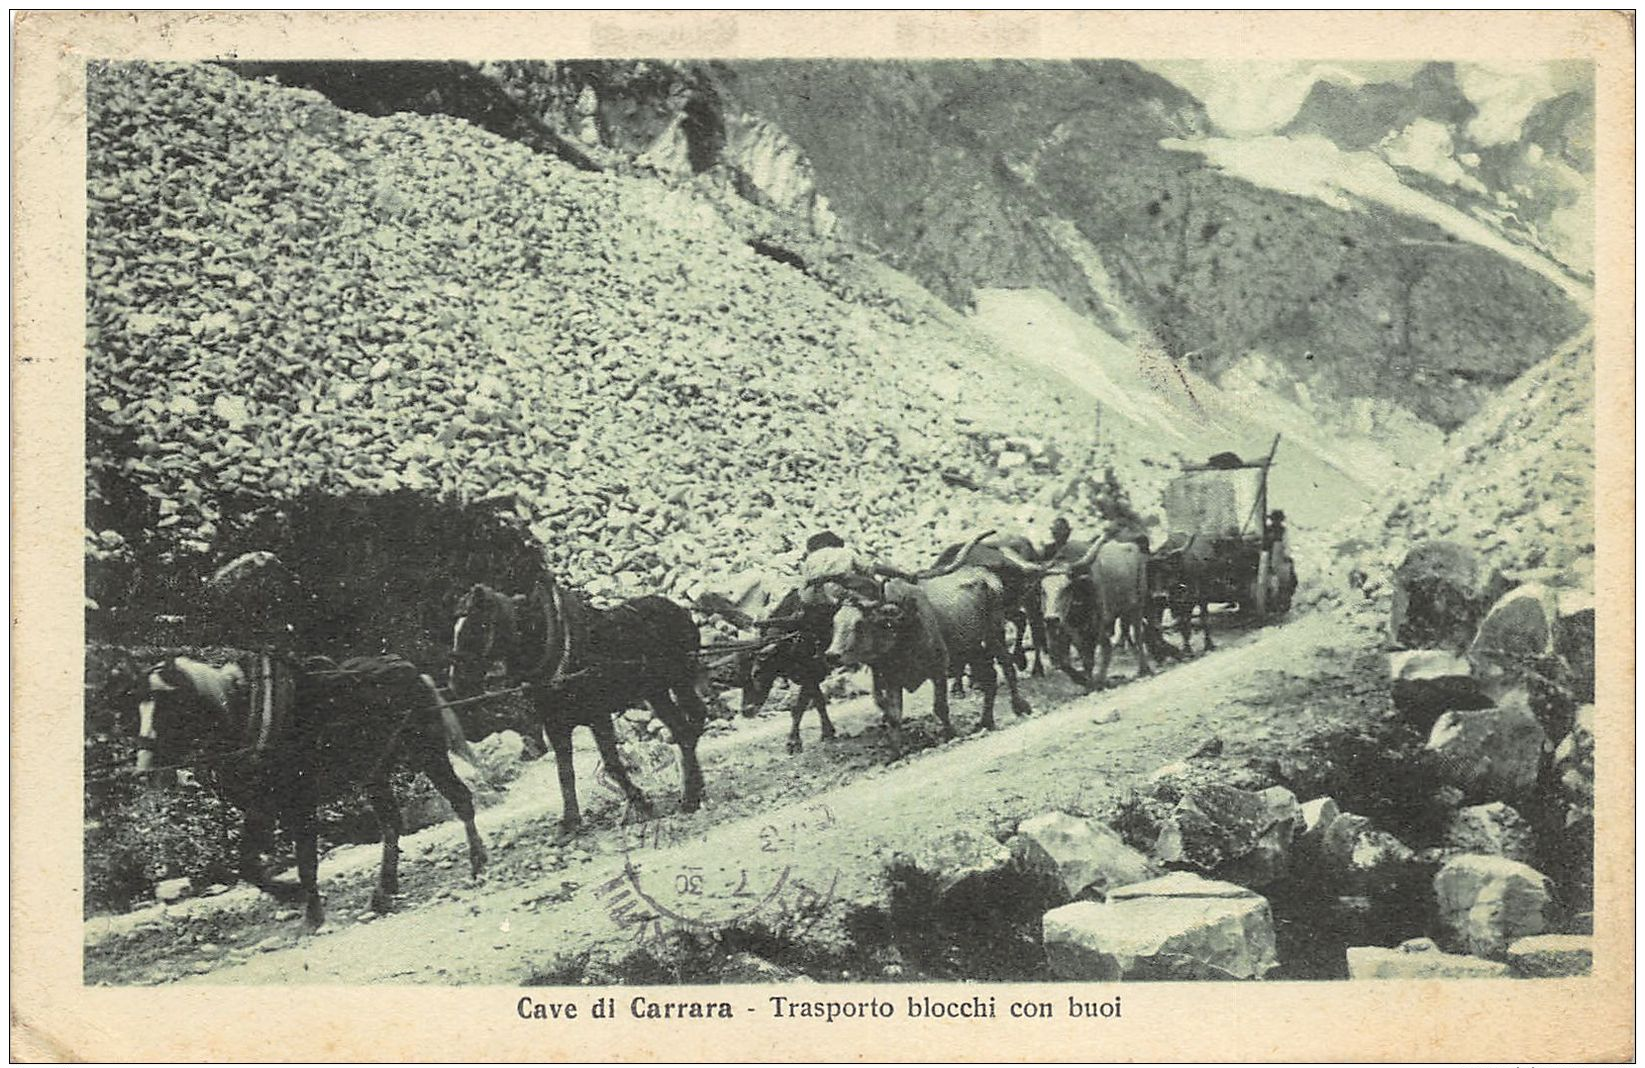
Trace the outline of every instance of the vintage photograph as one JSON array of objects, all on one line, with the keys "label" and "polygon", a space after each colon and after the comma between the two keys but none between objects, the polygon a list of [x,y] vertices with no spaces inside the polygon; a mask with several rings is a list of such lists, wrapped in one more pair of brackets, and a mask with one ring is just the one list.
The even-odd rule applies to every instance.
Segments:
[{"label": "vintage photograph", "polygon": [[1590,969],[1593,828],[1593,78],[1590,64],[744,61],[92,62],[87,71],[85,982],[93,984],[344,982],[559,984],[827,980],[1351,979],[1579,975]]},{"label": "vintage photograph", "polygon": [[[764,50],[725,27],[689,50],[665,33],[600,31],[531,34],[394,53],[294,47],[78,48],[63,79],[84,101],[35,133],[72,142],[69,201],[84,245],[60,247],[81,322],[36,375],[73,370],[55,423],[83,436],[83,489],[55,478],[82,516],[81,601],[54,603],[83,717],[63,706],[62,828],[63,978],[91,1005],[179,994],[316,1021],[328,996],[495,989],[483,1027],[555,1035],[608,1018],[632,1059],[666,1054],[674,1028],[717,1019],[777,1026],[1023,1026],[1193,1028],[1149,991],[1334,990],[1351,999],[1427,980],[1456,1006],[1545,989],[1551,1007],[1631,952],[1632,853],[1625,832],[1632,773],[1630,607],[1617,630],[1608,553],[1632,537],[1632,488],[1604,475],[1605,434],[1633,439],[1631,401],[1607,398],[1603,368],[1633,345],[1600,312],[1634,276],[1617,268],[1605,199],[1603,50],[1406,50],[1423,58],[1143,56],[1133,45],[986,59],[1007,42],[930,57],[879,47]],[[333,1038],[348,1055],[414,1055]]]}]

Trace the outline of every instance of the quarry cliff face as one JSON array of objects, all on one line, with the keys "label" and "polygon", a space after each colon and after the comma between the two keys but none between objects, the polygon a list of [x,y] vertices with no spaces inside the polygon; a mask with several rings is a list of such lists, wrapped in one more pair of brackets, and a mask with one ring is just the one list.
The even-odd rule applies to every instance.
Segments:
[{"label": "quarry cliff face", "polygon": [[[1144,333],[1199,372],[1216,375],[1256,354],[1295,380],[1315,407],[1346,406],[1359,397],[1387,399],[1445,430],[1466,421],[1496,389],[1551,352],[1585,321],[1585,312],[1557,283],[1424,218],[1282,191],[1184,149],[1216,133],[1197,99],[1168,81],[1126,62],[875,63],[843,61],[766,61],[736,63],[604,66],[578,83],[577,98],[598,97],[598,143],[658,169],[731,172],[746,195],[875,251],[953,306],[966,308],[978,288],[1044,288],[1118,337]],[[1389,145],[1415,123],[1465,129],[1471,107],[1441,66],[1403,86],[1321,87],[1306,101],[1290,133],[1332,138],[1345,150]],[[1543,104],[1534,123],[1550,154],[1579,152],[1565,102]],[[531,85],[588,65],[527,64],[499,74],[512,95],[529,100]],[[1439,183],[1412,165],[1397,170],[1423,198]],[[1517,241],[1529,231],[1495,227]],[[1439,203],[1455,208],[1454,188]]]},{"label": "quarry cliff face", "polygon": [[1591,71],[1571,70],[1561,75],[1574,87],[1534,104],[1514,129],[1494,114],[1484,114],[1464,93],[1455,64],[1431,62],[1417,71],[1407,83],[1374,82],[1352,86],[1323,81],[1316,83],[1283,134],[1322,137],[1343,150],[1374,153],[1398,170],[1403,180],[1529,247],[1537,249],[1581,277],[1591,273],[1594,214],[1590,189],[1593,161],[1594,103]]},{"label": "quarry cliff face", "polygon": [[[1044,288],[1118,339],[1158,345],[1185,366],[1214,378],[1257,357],[1307,406],[1324,414],[1370,399],[1399,406],[1444,431],[1460,426],[1499,388],[1553,351],[1588,321],[1579,290],[1581,250],[1559,236],[1584,232],[1576,196],[1591,139],[1591,92],[1546,100],[1525,120],[1523,144],[1481,146],[1468,139],[1475,115],[1449,66],[1434,63],[1405,84],[1317,85],[1281,136],[1295,167],[1322,171],[1316,184],[1237,165],[1198,99],[1166,79],[1127,62],[621,61],[451,63],[404,82],[408,103],[353,100],[333,64],[305,64],[280,74],[360,111],[446,110],[582,166],[682,181],[710,178],[714,188],[770,210],[809,237],[836,238],[869,250],[955,308],[969,308],[979,288]],[[1398,192],[1393,207],[1338,184],[1330,169],[1368,163]],[[1468,171],[1451,183],[1432,164],[1435,130]]]}]

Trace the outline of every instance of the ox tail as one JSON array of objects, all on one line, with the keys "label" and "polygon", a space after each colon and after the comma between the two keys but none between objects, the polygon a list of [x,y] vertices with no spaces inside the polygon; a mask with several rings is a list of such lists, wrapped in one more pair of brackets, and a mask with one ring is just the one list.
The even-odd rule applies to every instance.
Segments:
[{"label": "ox tail", "polygon": [[432,678],[426,674],[420,674],[419,679],[438,710],[442,732],[447,750],[463,759],[479,772],[488,784],[494,782],[492,771],[488,764],[481,759],[469,742],[460,720],[452,706],[447,702]]}]

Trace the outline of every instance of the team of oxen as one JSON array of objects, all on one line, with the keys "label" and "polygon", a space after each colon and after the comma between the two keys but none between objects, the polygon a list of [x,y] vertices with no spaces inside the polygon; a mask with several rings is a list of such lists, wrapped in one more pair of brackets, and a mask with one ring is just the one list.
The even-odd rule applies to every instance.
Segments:
[{"label": "team of oxen", "polygon": [[[1017,690],[1017,669],[1026,669],[1025,638],[1032,636],[1032,674],[1043,674],[1045,658],[1088,689],[1104,688],[1115,644],[1133,648],[1141,674],[1151,674],[1153,657],[1180,657],[1189,651],[1193,610],[1199,608],[1205,650],[1213,647],[1200,576],[1206,561],[1190,540],[1150,555],[1145,539],[1059,540],[1039,551],[1027,537],[987,533],[945,549],[930,569],[913,575],[880,565],[863,572],[824,576],[773,590],[767,579],[740,587],[736,599],[717,593],[699,599],[700,606],[761,634],[762,648],[739,659],[743,714],[760,712],[777,678],[786,677],[800,688],[787,745],[792,753],[803,750],[800,727],[807,710],[817,709],[824,740],[834,736],[821,683],[835,667],[868,666],[876,705],[893,727],[901,723],[902,695],[930,681],[934,713],[945,731],[952,733],[946,686],[959,693],[967,676],[983,697],[982,727],[993,729],[998,670],[1005,676],[1014,712],[1027,715],[1028,706]],[[1181,651],[1166,642],[1160,628],[1168,607],[1182,636]],[[1007,625],[1016,631],[1014,647],[1007,650]]]},{"label": "team of oxen", "polygon": [[[477,584],[460,595],[454,614],[447,690],[397,656],[321,664],[259,654],[216,665],[178,655],[131,673],[127,693],[138,706],[138,770],[148,774],[187,766],[203,772],[246,815],[242,877],[267,888],[259,850],[276,815],[293,838],[307,926],[324,922],[317,882],[317,806],[362,787],[378,818],[384,852],[373,907],[389,908],[396,892],[400,813],[390,774],[400,764],[423,772],[449,801],[467,830],[472,871],[478,873],[488,858],[475,824],[472,796],[449,762],[453,751],[480,768],[453,708],[490,699],[499,667],[504,688],[526,691],[535,715],[531,726],[554,751],[562,800],[561,841],[582,825],[571,739],[577,725],[591,729],[604,767],[637,814],[652,809],[619,753],[613,716],[644,703],[664,723],[680,753],[684,811],[700,807],[704,783],[696,748],[707,724],[704,648],[692,611],[661,596],[638,597],[604,609],[546,575],[530,589],[510,594]],[[1040,551],[1026,538],[989,532],[949,547],[928,570],[911,573],[880,564],[817,575],[739,605],[714,594],[699,598],[698,610],[722,615],[758,636],[732,648],[746,715],[759,712],[779,677],[799,687],[787,747],[799,753],[802,716],[815,707],[825,740],[834,736],[822,684],[835,668],[867,666],[877,707],[892,730],[901,726],[904,694],[930,683],[935,718],[952,735],[949,696],[966,678],[982,695],[982,727],[993,729],[998,676],[1003,673],[1014,713],[1031,712],[1017,685],[1027,635],[1032,638],[1033,673],[1043,673],[1045,657],[1087,687],[1103,687],[1116,639],[1133,647],[1141,674],[1152,673],[1151,655],[1181,655],[1160,636],[1163,609],[1170,606],[1187,650],[1193,606],[1200,605],[1205,649],[1211,648],[1208,615],[1199,593],[1192,545],[1150,555],[1142,539],[1056,540]]]}]

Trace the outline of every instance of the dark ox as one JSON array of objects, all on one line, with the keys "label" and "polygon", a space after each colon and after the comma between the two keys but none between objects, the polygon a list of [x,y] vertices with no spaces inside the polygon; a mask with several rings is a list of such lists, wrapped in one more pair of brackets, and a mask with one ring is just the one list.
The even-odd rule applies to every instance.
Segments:
[{"label": "dark ox", "polygon": [[789,592],[774,608],[770,618],[755,623],[762,639],[772,642],[748,655],[742,689],[742,714],[755,715],[762,709],[778,677],[787,678],[798,686],[801,694],[792,712],[792,724],[786,747],[791,754],[803,751],[800,729],[806,709],[816,707],[823,741],[832,740],[837,734],[828,714],[827,701],[820,686],[831,670],[825,654],[831,638],[834,606],[823,602],[809,603],[798,589]]},{"label": "dark ox", "polygon": [[741,714],[754,717],[762,710],[778,678],[786,678],[799,687],[799,700],[792,712],[792,726],[786,747],[791,754],[803,751],[800,729],[807,708],[817,708],[823,741],[836,737],[821,687],[830,670],[824,654],[830,639],[834,604],[806,594],[786,581],[759,574],[736,581],[731,594],[711,590],[696,598],[697,609],[732,622],[740,631],[756,631],[761,646],[736,653],[728,662],[731,669],[724,683],[741,688]]},{"label": "dark ox", "polygon": [[[1067,571],[1091,549],[1090,543],[1081,540],[1069,540],[1049,562],[1056,566],[1045,575],[1042,585],[1047,648],[1053,663],[1078,682],[1088,685],[1093,673],[1096,642],[1096,604],[1095,585],[1087,574],[1076,577]],[[1082,656],[1084,667],[1083,675],[1073,667],[1072,654],[1077,651]]]},{"label": "dark ox", "polygon": [[[1147,649],[1149,594],[1147,552],[1132,542],[1102,540],[1065,567],[1053,567],[1047,574],[1045,591],[1048,627],[1052,632],[1053,660],[1078,682],[1097,689],[1104,687],[1111,659],[1116,625],[1123,637],[1130,634],[1141,675],[1153,674]],[[1083,673],[1076,672],[1067,653],[1070,644],[1080,653],[1084,668]],[[1094,652],[1100,645],[1101,655],[1096,674],[1092,676]]]},{"label": "dark ox", "polygon": [[1000,578],[987,568],[967,566],[947,574],[911,581],[893,578],[885,582],[876,598],[843,587],[835,589],[841,604],[835,614],[827,656],[832,663],[870,666],[876,704],[893,728],[901,723],[903,695],[930,681],[933,688],[933,711],[946,735],[954,734],[949,712],[946,682],[969,665],[975,683],[983,692],[982,727],[995,729],[993,710],[997,686],[994,664],[1004,670],[1014,711],[1020,716],[1030,714],[1029,704],[1018,694],[1016,669],[1003,638],[1004,592]]},{"label": "dark ox", "polygon": [[465,827],[472,873],[478,874],[488,857],[476,825],[472,794],[452,768],[447,751],[459,753],[477,769],[484,767],[465,739],[460,724],[431,681],[407,661],[391,654],[356,658],[301,673],[279,658],[248,652],[221,666],[175,655],[150,669],[133,695],[139,697],[136,770],[147,773],[187,766],[245,815],[240,847],[240,875],[270,893],[282,888],[268,879],[261,860],[277,818],[293,839],[307,929],[319,929],[325,918],[318,887],[317,806],[363,787],[382,834],[382,859],[371,908],[387,912],[398,890],[400,810],[390,775],[397,764],[421,771],[451,805]]},{"label": "dark ox", "polygon": [[1017,535],[992,535],[979,543],[950,545],[937,557],[937,567],[960,564],[984,567],[995,573],[1001,581],[1003,592],[1003,618],[1014,626],[1016,632],[1013,653],[1017,667],[1029,667],[1023,651],[1025,634],[1032,634],[1034,653],[1031,673],[1038,677],[1044,673],[1041,651],[1046,647],[1047,637],[1040,578],[1043,568],[1037,558],[1039,552],[1028,538]]},{"label": "dark ox", "polygon": [[528,684],[539,724],[555,755],[562,800],[559,840],[570,839],[582,826],[573,759],[572,731],[586,725],[594,736],[604,767],[636,812],[650,813],[650,801],[633,781],[617,746],[612,715],[645,702],[668,728],[679,751],[683,778],[682,811],[695,811],[702,802],[703,778],[696,751],[708,714],[698,690],[703,676],[697,658],[701,638],[688,610],[658,595],[635,598],[604,610],[591,607],[581,593],[546,576],[527,595],[507,596],[481,583],[460,597],[454,619],[451,677],[453,694],[465,698],[480,692],[491,665],[501,661],[511,678]]},{"label": "dark ox", "polygon": [[1204,652],[1213,649],[1208,602],[1208,577],[1214,565],[1214,550],[1211,540],[1197,535],[1174,534],[1149,560],[1149,580],[1152,596],[1150,626],[1158,630],[1162,622],[1164,609],[1168,606],[1181,638],[1183,653],[1190,655],[1193,614],[1197,605],[1200,616]]}]

